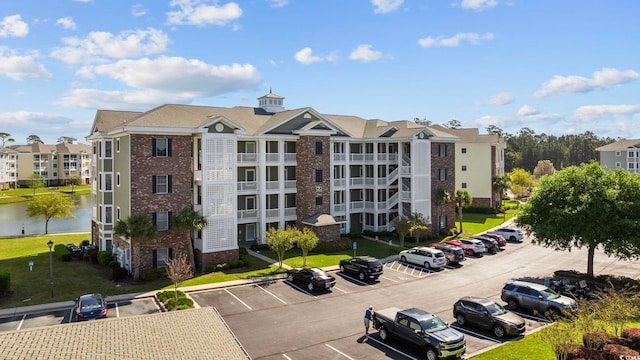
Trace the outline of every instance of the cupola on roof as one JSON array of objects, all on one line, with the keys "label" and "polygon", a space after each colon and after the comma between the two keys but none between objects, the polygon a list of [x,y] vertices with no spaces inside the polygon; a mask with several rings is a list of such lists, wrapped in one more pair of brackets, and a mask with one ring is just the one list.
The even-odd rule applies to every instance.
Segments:
[{"label": "cupola on roof", "polygon": [[266,112],[271,113],[275,113],[280,112],[285,110],[283,105],[284,97],[277,95],[272,93],[271,88],[269,93],[263,96],[258,98],[259,102],[259,107],[263,109]]}]

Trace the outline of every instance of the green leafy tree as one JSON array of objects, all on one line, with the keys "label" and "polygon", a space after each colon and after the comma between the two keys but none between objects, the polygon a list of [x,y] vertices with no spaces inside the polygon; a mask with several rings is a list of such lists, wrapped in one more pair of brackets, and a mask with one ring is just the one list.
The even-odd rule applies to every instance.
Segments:
[{"label": "green leafy tree", "polygon": [[207,224],[207,219],[191,207],[184,207],[180,213],[172,217],[172,222],[173,228],[183,231],[185,234],[184,236],[189,253],[189,261],[192,269],[195,269],[195,260],[192,235],[194,231],[201,231]]},{"label": "green leafy tree", "polygon": [[67,179],[66,178],[66,183],[69,187],[70,185],[72,194],[75,190],[75,186],[76,186],[80,185],[82,180],[81,179],[79,176],[75,175]]},{"label": "green leafy tree", "polygon": [[283,261],[286,251],[292,248],[295,238],[295,231],[290,228],[286,229],[271,227],[265,232],[267,243],[270,249],[276,253],[278,257],[279,269],[282,268]]},{"label": "green leafy tree", "polygon": [[297,246],[301,249],[303,258],[303,262],[302,267],[306,267],[306,259],[309,251],[313,249],[318,244],[319,240],[318,236],[312,231],[308,228],[305,228],[301,231],[292,229],[291,231],[295,231],[295,238],[297,241]]},{"label": "green leafy tree", "polygon": [[71,198],[65,195],[58,193],[48,193],[36,196],[35,196],[29,201],[27,211],[29,217],[37,217],[41,216],[45,218],[45,234],[48,234],[48,227],[49,221],[53,218],[63,218],[67,217],[71,218],[75,218],[75,216],[72,212],[77,206]]},{"label": "green leafy tree", "polygon": [[494,190],[499,198],[499,207],[502,208],[502,201],[504,197],[505,193],[505,190],[509,188],[509,176],[507,175],[503,175],[501,176],[495,176],[493,179],[492,185]]},{"label": "green leafy tree", "polygon": [[556,171],[554,166],[552,162],[549,160],[540,160],[534,169],[533,174],[533,176],[537,179],[538,179],[545,175],[553,175]]},{"label": "green leafy tree", "polygon": [[426,235],[428,231],[428,225],[427,220],[422,213],[415,212],[409,216],[409,220],[410,226],[409,230],[411,234],[415,237],[415,244],[419,243],[421,236]]},{"label": "green leafy tree", "polygon": [[532,174],[523,169],[519,168],[513,170],[509,175],[509,181],[511,192],[519,198],[529,194],[530,190],[534,185],[534,179]]},{"label": "green leafy tree", "polygon": [[438,211],[436,223],[437,223],[437,234],[440,234],[442,229],[440,227],[440,218],[442,214],[442,207],[446,204],[452,202],[451,193],[441,188],[436,189],[436,195],[435,199],[437,211]]},{"label": "green leafy tree", "polygon": [[140,248],[143,241],[147,242],[155,239],[157,231],[156,227],[152,223],[148,216],[141,214],[133,214],[123,221],[124,220],[118,220],[114,228],[114,234],[130,240],[131,245],[133,250],[131,254],[133,266],[133,279],[137,281],[139,279],[141,264],[141,257]]},{"label": "green leafy tree", "polygon": [[46,185],[46,181],[43,175],[36,173],[34,173],[29,176],[29,181],[30,187],[34,189],[34,196],[38,188],[44,187]]},{"label": "green leafy tree", "polygon": [[472,198],[468,191],[459,189],[456,190],[455,199],[456,206],[458,210],[458,218],[460,227],[459,231],[460,235],[463,231],[463,208],[472,204]]},{"label": "green leafy tree", "polygon": [[0,132],[0,140],[2,144],[1,146],[4,147],[7,142],[15,142],[15,138],[14,140],[11,136],[11,134],[4,132]]},{"label": "green leafy tree", "polygon": [[391,222],[394,227],[397,234],[400,242],[400,246],[404,247],[405,239],[406,235],[410,233],[411,223],[407,217],[399,216],[395,218]]},{"label": "green leafy tree", "polygon": [[585,165],[569,167],[559,171],[553,176],[543,177],[528,201],[520,208],[515,219],[516,224],[535,236],[535,243],[558,250],[568,250],[585,247],[588,249],[587,274],[592,278],[594,274],[593,261],[596,248],[601,247],[607,255],[623,259],[639,258],[640,252],[640,177],[636,174],[631,174],[621,169],[608,172],[596,162]]},{"label": "green leafy tree", "polygon": [[167,275],[174,285],[174,295],[176,302],[178,299],[178,288],[179,284],[188,279],[193,277],[193,269],[185,254],[181,256],[170,259],[163,259],[167,265],[166,267]]}]

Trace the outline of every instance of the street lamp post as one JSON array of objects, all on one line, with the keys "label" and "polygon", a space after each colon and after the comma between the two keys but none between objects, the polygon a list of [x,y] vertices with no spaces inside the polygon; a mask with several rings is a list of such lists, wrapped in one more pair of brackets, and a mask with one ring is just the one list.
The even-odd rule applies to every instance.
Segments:
[{"label": "street lamp post", "polygon": [[50,280],[51,294],[51,298],[54,298],[54,283],[53,274],[52,257],[52,253],[53,241],[49,240],[47,244],[49,248],[50,260]]}]

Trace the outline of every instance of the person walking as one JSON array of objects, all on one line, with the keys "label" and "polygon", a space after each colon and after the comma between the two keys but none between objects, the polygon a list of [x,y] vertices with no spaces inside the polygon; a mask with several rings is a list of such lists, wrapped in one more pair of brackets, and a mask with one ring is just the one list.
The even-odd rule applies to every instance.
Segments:
[{"label": "person walking", "polygon": [[373,320],[374,312],[373,306],[369,306],[366,310],[365,312],[364,319],[365,332],[365,336],[367,336],[369,331],[370,323]]}]

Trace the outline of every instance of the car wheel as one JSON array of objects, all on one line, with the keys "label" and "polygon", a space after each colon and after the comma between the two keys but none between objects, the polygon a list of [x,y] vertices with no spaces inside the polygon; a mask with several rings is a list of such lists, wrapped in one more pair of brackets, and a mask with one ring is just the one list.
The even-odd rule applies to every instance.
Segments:
[{"label": "car wheel", "polygon": [[431,268],[431,266],[429,262],[425,261],[424,266],[424,268],[429,269]]},{"label": "car wheel", "polygon": [[364,272],[360,272],[359,274],[359,278],[362,282],[363,281],[366,279],[366,276]]},{"label": "car wheel", "polygon": [[308,283],[307,287],[309,291],[313,291],[314,290],[314,286],[312,282]]},{"label": "car wheel", "polygon": [[345,268],[342,264],[340,267],[340,271],[341,273],[345,273]]},{"label": "car wheel", "polygon": [[406,262],[406,257],[405,256],[401,256],[400,261],[404,263]]},{"label": "car wheel", "polygon": [[464,315],[462,314],[457,314],[456,317],[456,321],[458,325],[463,326],[465,325],[466,321],[466,319]]},{"label": "car wheel", "polygon": [[510,241],[515,242],[516,241],[516,237],[515,236],[511,236],[509,239]]},{"label": "car wheel", "polygon": [[293,274],[288,274],[287,277],[287,281],[292,282],[293,282]]},{"label": "car wheel", "polygon": [[386,328],[384,326],[379,329],[379,335],[381,339],[381,340],[385,341],[389,340],[389,334]]},{"label": "car wheel", "polygon": [[512,310],[516,310],[519,306],[518,302],[515,299],[511,298],[512,299],[508,299],[507,304],[508,309]]},{"label": "car wheel", "polygon": [[555,308],[549,308],[549,309],[546,313],[547,317],[551,320],[556,320],[560,318],[562,313],[559,309]]},{"label": "car wheel", "polygon": [[428,347],[426,351],[426,358],[429,360],[435,360],[439,359],[438,355],[435,349],[431,347]]},{"label": "car wheel", "polygon": [[499,338],[503,338],[505,335],[505,330],[502,326],[498,325],[495,325],[493,328],[493,332],[495,336]]},{"label": "car wheel", "polygon": [[475,254],[474,250],[472,249],[468,249],[468,255],[470,256],[474,256]]}]

